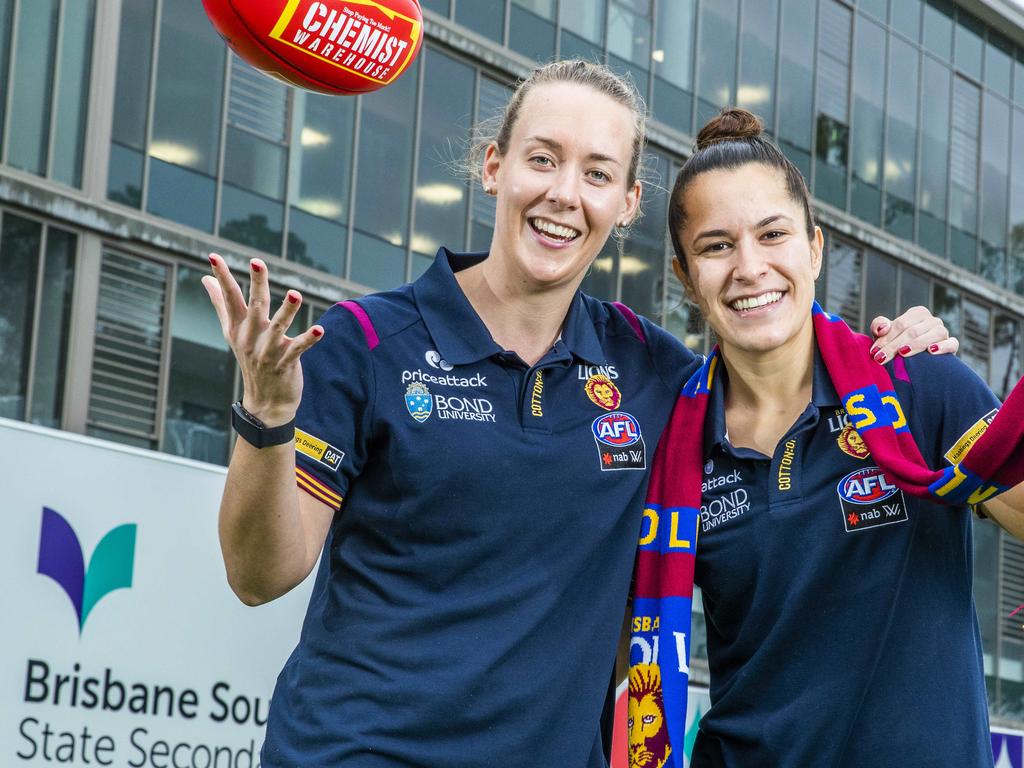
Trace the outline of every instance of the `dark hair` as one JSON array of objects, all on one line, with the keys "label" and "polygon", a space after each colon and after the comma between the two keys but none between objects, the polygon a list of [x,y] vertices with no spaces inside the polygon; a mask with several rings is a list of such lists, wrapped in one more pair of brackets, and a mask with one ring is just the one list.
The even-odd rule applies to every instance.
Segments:
[{"label": "dark hair", "polygon": [[678,174],[670,197],[668,214],[670,235],[675,254],[685,272],[688,268],[679,235],[687,219],[683,204],[686,188],[699,174],[718,169],[734,169],[750,163],[758,163],[780,170],[784,175],[787,189],[792,199],[803,207],[808,239],[814,238],[815,223],[810,203],[810,197],[803,175],[772,141],[763,135],[763,121],[749,111],[735,107],[727,107],[706,123],[699,133],[695,149]]},{"label": "dark hair", "polygon": [[487,146],[493,141],[502,155],[507,154],[509,141],[525,97],[535,87],[550,83],[574,83],[587,86],[610,97],[630,110],[633,120],[632,152],[627,177],[627,184],[631,185],[637,180],[646,139],[645,116],[645,105],[637,90],[630,81],[616,74],[605,65],[577,59],[550,62],[538,67],[516,87],[496,127],[488,124],[478,128],[478,137],[471,148],[468,160],[474,175],[479,167],[479,160]]}]

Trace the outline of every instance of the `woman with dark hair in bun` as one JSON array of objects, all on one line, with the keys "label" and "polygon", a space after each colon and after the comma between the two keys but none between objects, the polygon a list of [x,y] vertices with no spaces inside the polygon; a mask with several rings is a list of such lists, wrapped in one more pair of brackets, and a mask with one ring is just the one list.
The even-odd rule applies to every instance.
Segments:
[{"label": "woman with dark hair in bun", "polygon": [[719,345],[682,391],[656,454],[637,563],[630,679],[630,765],[682,767],[692,584],[702,587],[711,682],[711,708],[703,717],[692,756],[692,768],[767,766],[775,767],[992,766],[980,637],[972,597],[971,505],[1019,537],[1024,529],[1024,391],[1020,384],[1002,406],[985,384],[954,356],[919,356],[875,365],[871,340],[856,335],[814,302],[814,284],[822,265],[823,235],[815,224],[804,179],[748,111],[728,108],[705,126],[670,195],[670,220],[675,272],[716,333]]}]

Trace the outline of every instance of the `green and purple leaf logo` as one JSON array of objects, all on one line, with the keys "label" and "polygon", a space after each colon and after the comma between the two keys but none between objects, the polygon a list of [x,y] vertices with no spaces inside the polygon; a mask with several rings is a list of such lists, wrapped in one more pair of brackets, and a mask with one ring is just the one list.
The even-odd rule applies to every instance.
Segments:
[{"label": "green and purple leaf logo", "polygon": [[51,578],[61,586],[73,604],[77,615],[80,635],[91,611],[102,598],[114,590],[132,586],[136,532],[137,524],[127,524],[111,529],[98,543],[86,568],[81,545],[75,531],[67,520],[54,510],[44,507],[42,513],[41,530],[37,572]]}]

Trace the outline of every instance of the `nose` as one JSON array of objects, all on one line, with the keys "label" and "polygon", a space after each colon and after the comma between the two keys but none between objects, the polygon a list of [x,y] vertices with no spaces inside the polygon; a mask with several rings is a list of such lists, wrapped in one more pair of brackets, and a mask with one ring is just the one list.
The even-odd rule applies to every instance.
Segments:
[{"label": "nose", "polygon": [[734,254],[735,264],[733,272],[734,277],[737,281],[745,283],[755,283],[766,275],[768,271],[768,262],[764,250],[760,244],[747,238],[743,238],[736,243]]},{"label": "nose", "polygon": [[561,209],[575,209],[579,204],[579,178],[575,170],[564,164],[549,176],[550,182],[547,194],[547,200]]}]

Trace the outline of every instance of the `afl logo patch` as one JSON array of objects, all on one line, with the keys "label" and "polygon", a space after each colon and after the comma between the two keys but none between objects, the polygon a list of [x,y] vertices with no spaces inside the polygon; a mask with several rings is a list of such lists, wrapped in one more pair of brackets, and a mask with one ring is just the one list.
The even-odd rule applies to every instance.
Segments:
[{"label": "afl logo patch", "polygon": [[600,461],[599,466],[602,471],[637,469],[641,470],[646,469],[646,449],[638,421],[628,413],[617,411],[600,416],[592,422],[592,430]]},{"label": "afl logo patch", "polygon": [[613,411],[621,405],[621,394],[619,390],[609,377],[603,374],[596,374],[589,377],[584,388],[588,397],[592,402],[608,411]]},{"label": "afl logo patch", "polygon": [[632,445],[641,439],[641,431],[637,420],[629,414],[624,412],[613,412],[600,417],[593,422],[592,427],[595,438],[600,442],[615,448],[623,448]]},{"label": "afl logo patch", "polygon": [[846,532],[852,532],[878,526],[907,521],[908,517],[905,499],[901,490],[887,478],[879,467],[866,467],[846,475],[838,484],[837,489]]}]

